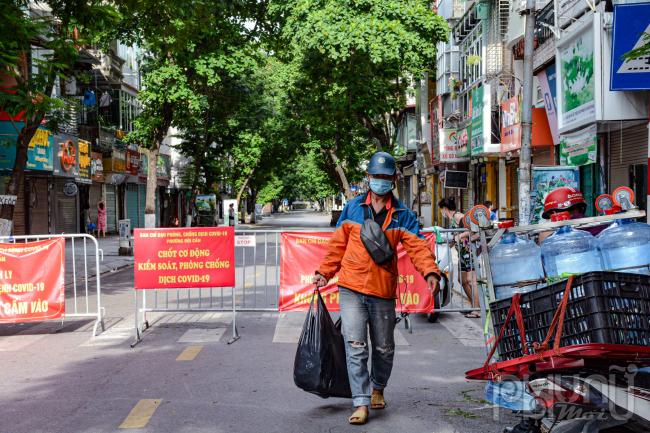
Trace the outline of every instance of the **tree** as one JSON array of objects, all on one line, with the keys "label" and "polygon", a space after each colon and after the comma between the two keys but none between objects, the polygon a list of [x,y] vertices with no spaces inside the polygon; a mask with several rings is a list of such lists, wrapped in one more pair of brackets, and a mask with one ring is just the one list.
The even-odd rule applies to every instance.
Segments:
[{"label": "tree", "polygon": [[[92,44],[106,42],[106,31],[114,26],[119,16],[112,6],[101,0],[89,0],[81,2],[71,2],[51,0],[39,2],[40,15],[29,9],[30,2],[21,0],[9,0],[0,9],[0,18],[3,28],[0,44],[0,111],[7,113],[16,130],[17,135],[15,163],[6,191],[8,195],[16,196],[23,183],[29,143],[40,126],[45,122],[53,131],[57,130],[65,104],[63,100],[51,96],[59,78],[63,80],[72,73],[81,49]],[[0,234],[9,234],[12,229],[15,205],[3,204],[0,210]],[[32,55],[36,49],[40,55]]]},{"label": "tree", "polygon": [[253,38],[246,24],[259,7],[255,2],[197,0],[180,4],[171,0],[122,0],[117,3],[124,17],[119,30],[119,36],[140,45],[146,54],[143,66],[143,90],[139,95],[143,110],[136,123],[135,131],[130,135],[130,139],[140,144],[148,155],[148,170],[145,215],[145,226],[150,227],[155,226],[155,194],[157,182],[155,166],[160,147],[171,126],[177,123],[182,124],[180,117],[200,111],[205,102],[205,96],[196,92],[196,82],[202,82],[216,86],[224,76],[233,77],[247,73],[251,63],[249,45]]},{"label": "tree", "polygon": [[[338,184],[348,197],[352,196],[346,172],[359,169],[352,163],[371,148],[391,151],[395,143],[395,134],[403,113],[406,91],[413,77],[419,77],[424,72],[433,70],[437,42],[447,40],[449,30],[445,21],[431,10],[429,1],[421,0],[306,0],[297,2],[286,0],[273,2],[270,10],[280,24],[282,39],[286,48],[279,53],[283,58],[296,64],[301,75],[296,86],[300,93],[294,94],[292,101],[304,122],[304,127],[312,140],[320,140],[323,146],[322,156],[335,171]],[[361,140],[369,145],[359,146]]]}]

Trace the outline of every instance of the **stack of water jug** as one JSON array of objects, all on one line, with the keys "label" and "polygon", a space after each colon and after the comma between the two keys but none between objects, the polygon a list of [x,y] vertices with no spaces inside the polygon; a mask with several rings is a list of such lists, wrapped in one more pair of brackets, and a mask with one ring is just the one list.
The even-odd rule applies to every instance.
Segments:
[{"label": "stack of water jug", "polygon": [[[489,254],[496,300],[512,297],[515,292],[526,293],[542,286],[538,283],[546,276],[551,278],[596,271],[609,270],[650,275],[650,225],[626,219],[617,220],[595,237],[588,232],[567,226],[561,227],[553,234],[544,240],[540,247],[535,242],[507,232]],[[519,284],[523,281],[532,283],[527,285]]]}]

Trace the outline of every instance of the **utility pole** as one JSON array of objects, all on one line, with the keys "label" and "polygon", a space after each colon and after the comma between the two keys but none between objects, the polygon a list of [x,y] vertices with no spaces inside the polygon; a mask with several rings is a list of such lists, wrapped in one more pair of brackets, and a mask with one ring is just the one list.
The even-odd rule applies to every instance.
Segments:
[{"label": "utility pole", "polygon": [[519,225],[526,225],[530,224],[531,210],[530,197],[531,179],[532,125],[533,72],[534,31],[535,29],[535,11],[536,7],[535,0],[527,0],[525,9],[521,14],[525,16],[524,55],[523,88],[523,96],[521,116],[522,130],[522,140],[520,153],[519,170]]}]

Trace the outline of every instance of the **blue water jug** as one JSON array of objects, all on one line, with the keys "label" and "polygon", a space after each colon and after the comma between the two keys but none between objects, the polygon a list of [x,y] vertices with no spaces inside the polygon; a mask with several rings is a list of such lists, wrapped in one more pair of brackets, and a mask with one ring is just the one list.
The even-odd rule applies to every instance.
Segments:
[{"label": "blue water jug", "polygon": [[650,225],[642,223],[629,219],[622,219],[617,221],[598,235],[600,249],[603,260],[603,265],[606,270],[617,270],[621,272],[636,273],[641,274],[650,275]]},{"label": "blue water jug", "polygon": [[559,228],[555,233],[544,240],[541,245],[542,255],[542,260],[547,277],[565,276],[571,274],[578,274],[603,270],[601,254],[598,245],[598,240],[588,232],[580,230],[575,230],[569,226],[565,226]]},{"label": "blue water jug", "polygon": [[486,400],[500,407],[516,411],[523,411],[527,412],[535,410],[537,405],[536,400],[527,390],[525,383],[520,381],[513,381],[509,380],[507,381],[497,382],[489,381],[486,386],[485,393]]},{"label": "blue water jug", "polygon": [[521,281],[536,280],[544,278],[544,273],[541,254],[541,248],[534,242],[517,236],[513,233],[506,232],[499,243],[490,251],[489,257],[493,283],[495,290],[495,296],[497,300],[512,297],[516,292],[525,293],[536,289],[537,285],[533,284],[521,287],[515,287],[516,283]]}]

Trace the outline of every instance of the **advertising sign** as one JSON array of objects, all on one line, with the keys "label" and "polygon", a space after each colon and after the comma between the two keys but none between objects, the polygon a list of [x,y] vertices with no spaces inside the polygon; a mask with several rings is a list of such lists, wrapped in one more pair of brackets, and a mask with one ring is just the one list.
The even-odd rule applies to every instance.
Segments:
[{"label": "advertising sign", "polygon": [[562,134],[560,137],[560,164],[578,166],[595,163],[597,158],[597,127],[595,124],[569,134]]},{"label": "advertising sign", "polygon": [[207,287],[235,287],[234,229],[227,227],[188,228],[134,229],[134,280],[136,289],[200,288]]},{"label": "advertising sign", "polygon": [[78,159],[79,167],[78,176],[75,178],[76,182],[89,184],[92,183],[91,176],[91,166],[92,162],[91,157],[91,149],[90,142],[80,139],[78,141]]},{"label": "advertising sign", "polygon": [[96,182],[102,183],[104,182],[103,163],[103,155],[98,152],[91,152],[91,179]]},{"label": "advertising sign", "polygon": [[639,3],[637,4],[618,4],[614,6],[614,16],[611,73],[610,90],[643,90],[650,89],[650,66],[647,55],[628,60],[623,59],[626,53],[650,43],[650,3]]},{"label": "advertising sign", "polygon": [[568,186],[578,189],[580,188],[580,181],[579,168],[566,166],[542,167],[532,167],[531,209],[532,211],[531,224],[535,224],[541,221],[544,208],[544,201],[547,195],[556,188]]},{"label": "advertising sign", "polygon": [[[280,288],[279,311],[303,311],[307,309],[314,290],[312,281],[315,269],[324,257],[327,251],[332,232],[283,232],[281,242]],[[397,250],[399,275],[397,291],[397,311],[420,313],[427,313],[433,310],[433,300],[425,280],[416,270],[403,247],[399,245]],[[339,297],[336,277],[320,290],[329,311],[339,311]],[[431,233],[427,237],[431,249],[435,248],[435,237]]]},{"label": "advertising sign", "polygon": [[512,97],[501,104],[501,151],[506,152],[516,150],[521,147],[521,125],[519,97]]},{"label": "advertising sign", "polygon": [[556,86],[557,77],[555,64],[553,64],[537,74],[538,79],[543,96],[546,113],[552,136],[554,145],[559,144],[559,136],[557,115]]},{"label": "advertising sign", "polygon": [[560,131],[566,131],[595,121],[596,117],[595,90],[594,57],[594,36],[593,23],[589,21],[578,29],[574,33],[558,42],[557,57],[559,64],[558,91],[558,119]]},{"label": "advertising sign", "polygon": [[126,172],[134,176],[138,175],[140,168],[140,161],[141,163],[140,153],[136,150],[130,149],[126,149]]},{"label": "advertising sign", "polygon": [[23,243],[0,243],[0,323],[12,323],[48,320],[63,317],[65,308],[64,280],[65,258],[65,240],[60,238],[43,241]]},{"label": "advertising sign", "polygon": [[483,154],[484,150],[483,116],[484,87],[482,86],[471,91],[471,101],[472,105],[471,112],[471,130],[470,134],[471,155]]},{"label": "advertising sign", "polygon": [[79,176],[78,151],[77,142],[78,138],[65,134],[57,134],[54,138],[56,153],[54,160],[54,175],[61,177],[69,177],[73,178]]},{"label": "advertising sign", "polygon": [[[26,168],[28,170],[49,171],[53,171],[53,154],[54,140],[51,132],[43,127],[39,127],[28,146]],[[0,169],[6,169],[10,170],[14,167],[16,152],[16,147],[18,136],[16,129],[20,130],[24,127],[24,123],[19,121],[15,122],[15,128],[10,121],[0,121]]]},{"label": "advertising sign", "polygon": [[216,213],[217,201],[215,194],[210,194],[206,195],[197,195],[195,199],[195,207],[198,213],[202,213],[214,215]]},{"label": "advertising sign", "polygon": [[467,128],[463,128],[460,132],[455,129],[440,129],[438,134],[439,140],[439,158],[440,162],[461,162],[469,160],[469,153],[467,132]]}]

